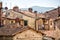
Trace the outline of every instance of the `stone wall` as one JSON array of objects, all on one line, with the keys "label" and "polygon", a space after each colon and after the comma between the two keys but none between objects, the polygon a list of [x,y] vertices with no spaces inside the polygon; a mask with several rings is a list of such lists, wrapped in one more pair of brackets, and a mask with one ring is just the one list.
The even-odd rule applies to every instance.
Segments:
[{"label": "stone wall", "polygon": [[42,34],[40,33],[38,33],[32,30],[27,30],[23,32],[18,34],[13,37],[13,40],[42,40]]}]

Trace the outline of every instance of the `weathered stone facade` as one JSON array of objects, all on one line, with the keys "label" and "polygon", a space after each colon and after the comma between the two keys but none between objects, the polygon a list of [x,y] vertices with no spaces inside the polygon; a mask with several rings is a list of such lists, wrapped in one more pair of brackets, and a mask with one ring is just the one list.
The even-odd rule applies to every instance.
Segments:
[{"label": "weathered stone facade", "polygon": [[[7,18],[9,18],[4,20],[4,24],[11,23],[13,20],[13,23],[17,23],[15,21],[16,18],[23,19],[23,26],[24,24],[24,20],[27,21],[27,25],[31,27],[31,28],[35,28],[35,18],[33,17],[31,17],[25,14],[19,12],[15,12],[12,10],[6,12],[10,14],[6,16],[8,17],[3,16],[5,15],[4,14],[1,16]],[[5,12],[4,11],[4,13],[5,13]],[[32,13],[31,12],[31,14],[32,14]],[[10,20],[9,21],[9,19],[10,19]]]},{"label": "weathered stone facade", "polygon": [[41,33],[38,33],[32,30],[27,30],[23,32],[18,34],[13,37],[13,40],[42,40],[42,36],[43,37]]}]

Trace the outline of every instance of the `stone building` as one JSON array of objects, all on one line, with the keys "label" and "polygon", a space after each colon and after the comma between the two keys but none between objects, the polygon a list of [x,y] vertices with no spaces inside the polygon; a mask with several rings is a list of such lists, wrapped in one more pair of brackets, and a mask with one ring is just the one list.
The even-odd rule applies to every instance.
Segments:
[{"label": "stone building", "polygon": [[[24,21],[24,25],[27,26],[28,25],[32,27],[33,29],[35,25],[35,21],[34,23],[35,19],[35,16],[32,16],[35,14],[31,15],[27,15],[30,14],[28,13],[33,14],[29,12],[27,13],[29,14],[21,12],[17,12],[13,10],[7,10],[7,12],[5,11],[2,16],[3,17],[11,19],[16,19],[17,18],[25,20]],[[32,20],[32,21],[31,22],[31,20]]]},{"label": "stone building", "polygon": [[42,17],[36,20],[36,29],[39,30],[54,30],[54,19],[50,18],[49,19],[45,17],[42,18]]},{"label": "stone building", "polygon": [[[45,18],[45,16],[41,14],[37,14],[37,12],[33,12],[32,8],[29,8],[28,11],[24,10],[23,11],[18,9],[18,7],[15,7],[12,9],[4,11],[2,17],[4,18],[8,18],[8,20],[10,21],[8,22],[6,19],[7,23],[5,24],[10,23],[13,21],[9,20],[10,19],[11,19],[14,21],[16,20],[13,20],[13,19],[20,18],[18,19],[23,19],[24,21],[23,22],[24,26],[28,26],[34,29],[36,29],[36,21],[35,23],[36,19],[41,18],[41,20],[44,16]],[[6,21],[2,20],[5,25],[4,21],[5,22]],[[15,21],[15,23],[16,23],[16,22]]]},{"label": "stone building", "polygon": [[9,25],[11,26],[1,27],[0,30],[0,40],[42,40],[44,34],[41,32],[36,31],[33,29],[29,27],[21,27],[13,26]]},{"label": "stone building", "polygon": [[[48,21],[49,20],[48,22],[47,20],[47,25],[48,23],[47,27],[48,25],[50,29],[52,29],[56,28],[54,26],[54,19],[55,21],[56,17],[57,19],[60,14],[60,7],[54,9],[53,10],[47,11],[44,13],[44,14]],[[51,27],[52,27],[53,28],[51,28]]]},{"label": "stone building", "polygon": [[[22,25],[27,26],[27,25],[32,28],[36,30],[37,30],[43,26],[45,29],[51,29],[51,26],[54,26],[53,22],[53,20],[52,18],[47,18],[47,16],[45,14],[41,13],[37,13],[37,11],[34,11],[34,13],[32,8],[27,9],[29,10],[28,11],[26,10],[21,11],[23,10],[19,10],[19,8],[17,6],[12,9],[8,10],[7,10],[4,12],[3,13],[2,17],[4,18],[8,18],[9,21],[6,20],[7,21],[6,24],[9,23],[13,22],[14,20],[15,24],[17,22],[13,19],[19,18],[17,19],[23,19],[21,26]],[[6,21],[2,20],[5,25],[4,21],[5,22]],[[52,24],[53,24],[53,25],[49,25]],[[52,21],[52,23],[50,22]],[[53,27],[52,29],[54,29]],[[11,20],[9,20],[9,19],[10,19]],[[12,20],[13,20],[13,21],[12,22]],[[20,21],[19,22],[20,24]],[[40,27],[39,28],[39,26],[40,26]],[[52,19],[52,20],[51,20],[51,19]]]}]

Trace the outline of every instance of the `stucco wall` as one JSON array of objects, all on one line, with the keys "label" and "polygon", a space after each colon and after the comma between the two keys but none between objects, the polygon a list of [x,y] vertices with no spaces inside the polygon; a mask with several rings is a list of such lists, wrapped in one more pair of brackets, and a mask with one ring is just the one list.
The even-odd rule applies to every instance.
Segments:
[{"label": "stucco wall", "polygon": [[28,26],[32,27],[30,28],[35,28],[35,19],[24,15],[23,18],[23,19],[28,21]]}]

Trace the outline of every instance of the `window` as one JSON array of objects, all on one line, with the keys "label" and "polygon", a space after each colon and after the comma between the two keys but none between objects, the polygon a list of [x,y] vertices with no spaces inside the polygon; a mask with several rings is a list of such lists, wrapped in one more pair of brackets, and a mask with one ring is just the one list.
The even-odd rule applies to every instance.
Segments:
[{"label": "window", "polygon": [[28,21],[26,20],[24,20],[24,26],[27,26],[28,25]]},{"label": "window", "polygon": [[14,23],[12,20],[11,23]]},{"label": "window", "polygon": [[10,13],[6,13],[6,15],[10,15]]},{"label": "window", "polygon": [[50,21],[50,25],[52,25],[52,21]]},{"label": "window", "polygon": [[5,14],[6,17],[11,14],[6,12],[6,16]]}]

